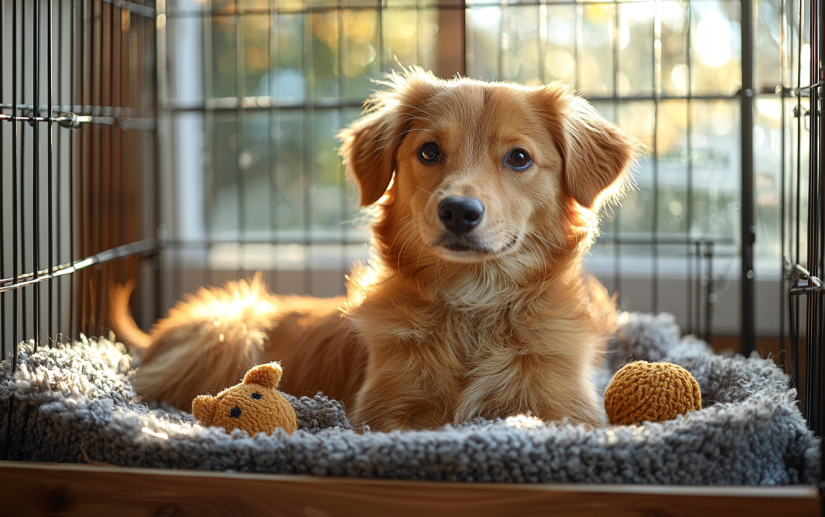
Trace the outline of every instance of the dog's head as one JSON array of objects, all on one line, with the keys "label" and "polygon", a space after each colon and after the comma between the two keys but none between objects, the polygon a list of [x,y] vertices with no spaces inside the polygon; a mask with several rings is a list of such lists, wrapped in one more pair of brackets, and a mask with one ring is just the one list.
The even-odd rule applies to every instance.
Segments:
[{"label": "dog's head", "polygon": [[544,259],[578,246],[595,231],[596,214],[603,199],[621,188],[637,147],[633,140],[607,121],[585,101],[560,84],[534,87],[460,79],[444,81],[415,68],[391,79],[388,89],[372,96],[370,112],[343,131],[341,152],[349,173],[359,184],[362,207],[379,203],[380,216],[374,226],[377,248],[392,263],[414,267],[441,261],[466,263],[495,262],[507,257],[540,254]]}]

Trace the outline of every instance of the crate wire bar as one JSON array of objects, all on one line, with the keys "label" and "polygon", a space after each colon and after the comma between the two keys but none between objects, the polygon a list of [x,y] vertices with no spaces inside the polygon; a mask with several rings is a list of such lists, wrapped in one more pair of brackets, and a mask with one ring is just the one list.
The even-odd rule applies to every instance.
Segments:
[{"label": "crate wire bar", "polygon": [[[810,48],[809,77],[803,77],[801,59],[797,71],[796,88],[788,92],[797,98],[794,113],[797,123],[796,175],[791,197],[788,254],[784,256],[784,273],[789,312],[790,356],[792,364],[790,370],[793,381],[798,387],[804,413],[811,429],[820,437],[825,433],[825,397],[822,374],[825,369],[825,354],[822,347],[825,336],[825,306],[823,302],[823,267],[825,239],[825,179],[823,175],[823,144],[825,140],[825,119],[821,112],[823,81],[825,70],[820,61],[825,52],[825,39],[822,35],[825,13],[819,0],[809,2]],[[803,126],[809,129],[809,150],[807,183],[802,173],[804,163],[800,148],[802,144]],[[804,313],[799,302],[802,297],[806,297]],[[825,483],[819,481],[820,494],[825,490]],[[803,98],[806,94],[808,107],[803,106]],[[825,472],[825,456],[823,456],[822,471]],[[804,341],[800,330],[804,325]],[[800,3],[800,21],[803,7]],[[807,207],[803,204],[807,196]]]},{"label": "crate wire bar", "polygon": [[14,344],[26,339],[38,347],[105,332],[105,293],[113,281],[121,282],[138,274],[140,260],[155,256],[157,246],[153,234],[144,232],[143,216],[152,221],[141,205],[144,187],[152,183],[155,120],[154,109],[154,7],[126,1],[74,0],[4,0],[0,6],[0,209],[0,344],[4,359],[10,355],[16,368],[17,348]]}]

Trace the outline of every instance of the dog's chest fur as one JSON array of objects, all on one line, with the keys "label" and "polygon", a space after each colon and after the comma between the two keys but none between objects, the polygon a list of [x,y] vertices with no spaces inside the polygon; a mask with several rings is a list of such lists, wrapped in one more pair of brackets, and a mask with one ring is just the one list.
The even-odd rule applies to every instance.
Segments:
[{"label": "dog's chest fur", "polygon": [[[357,331],[367,345],[372,357],[381,356],[381,365],[416,378],[415,385],[405,388],[428,394],[433,404],[412,415],[411,427],[426,427],[466,421],[478,416],[494,418],[529,412],[540,415],[569,414],[569,409],[553,406],[553,392],[561,386],[580,387],[588,381],[578,378],[585,368],[575,368],[574,379],[567,378],[573,370],[559,371],[558,364],[591,363],[598,337],[581,328],[580,322],[584,307],[558,311],[552,300],[552,289],[536,299],[530,301],[504,302],[463,306],[450,299],[427,300],[404,289],[389,289],[385,285],[381,292],[396,294],[367,300],[350,314]],[[553,384],[544,394],[541,389],[542,383]],[[541,379],[536,379],[535,371],[541,372]]]}]

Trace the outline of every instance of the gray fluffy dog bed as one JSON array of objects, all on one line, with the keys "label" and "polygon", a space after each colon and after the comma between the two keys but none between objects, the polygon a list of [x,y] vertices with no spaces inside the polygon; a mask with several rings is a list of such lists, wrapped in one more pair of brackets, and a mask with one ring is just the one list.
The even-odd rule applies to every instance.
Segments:
[{"label": "gray fluffy dog bed", "polygon": [[[564,422],[543,423],[526,416],[494,421],[477,420],[460,426],[448,426],[438,430],[383,433],[355,432],[351,427],[340,404],[323,396],[290,398],[299,416],[300,429],[290,437],[281,431],[249,437],[245,432],[200,427],[188,413],[148,407],[135,397],[132,385],[133,361],[122,346],[105,339],[86,340],[73,346],[34,349],[27,344],[20,347],[18,370],[12,379],[10,360],[0,363],[0,447],[8,447],[9,459],[54,462],[96,461],[121,466],[305,474],[370,478],[502,482],[623,483],[714,485],[777,485],[815,482],[818,472],[818,442],[808,430],[795,402],[795,393],[780,370],[768,359],[715,356],[706,344],[690,337],[682,339],[671,315],[626,314],[610,347],[609,362],[613,371],[630,359],[669,360],[689,369],[701,386],[704,408],[669,422],[589,429]],[[13,400],[11,440],[6,444],[9,398]],[[601,390],[609,380],[609,374],[600,375]]]}]

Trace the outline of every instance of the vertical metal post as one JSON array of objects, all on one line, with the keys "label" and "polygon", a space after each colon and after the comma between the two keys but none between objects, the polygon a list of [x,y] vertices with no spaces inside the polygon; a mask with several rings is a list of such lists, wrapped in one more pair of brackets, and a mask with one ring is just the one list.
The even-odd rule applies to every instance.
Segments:
[{"label": "vertical metal post", "polygon": [[713,311],[715,303],[715,297],[713,281],[713,263],[714,245],[712,240],[705,243],[705,251],[704,255],[707,261],[707,281],[706,290],[705,313],[705,323],[704,340],[711,345],[712,331],[712,325]]},{"label": "vertical metal post", "polygon": [[[8,340],[6,336],[6,312],[5,307],[6,293],[0,293],[0,360],[7,360],[6,352]],[[6,244],[7,238],[5,222],[0,216],[0,276],[5,277],[5,273],[6,269],[5,264]],[[0,190],[3,190],[5,169],[3,165],[4,161],[3,145],[4,125],[0,123]],[[5,40],[6,29],[5,10],[5,2],[0,1],[0,48],[3,48],[3,44]],[[4,197],[7,192],[0,192],[0,214],[5,214],[4,207]],[[4,76],[0,76],[0,98],[3,95],[5,82],[4,77],[10,74],[4,74]],[[3,52],[0,50],[0,70],[5,70],[4,65]]]},{"label": "vertical metal post", "polygon": [[438,47],[436,69],[436,75],[446,79],[453,78],[456,74],[465,75],[466,71],[465,32],[465,5],[464,0],[441,0],[438,5],[439,9],[438,14],[439,29],[438,34]]},{"label": "vertical metal post", "polygon": [[48,180],[47,197],[48,243],[48,272],[49,276],[48,287],[48,331],[47,340],[50,347],[54,339],[54,281],[53,277],[54,255],[54,234],[53,230],[54,222],[53,207],[54,203],[53,192],[53,163],[54,143],[53,112],[53,73],[53,35],[54,31],[53,24],[53,0],[48,0],[47,18],[48,22],[47,94],[47,111],[49,119],[48,126],[48,163],[47,176]]},{"label": "vertical metal post", "polygon": [[[32,145],[32,255],[33,280],[37,280],[39,276],[40,262],[40,214],[39,199],[40,161],[40,138],[39,127],[40,123],[34,121],[40,114],[40,100],[39,96],[40,86],[40,23],[41,19],[40,0],[34,0],[32,27],[33,59],[32,82],[33,94],[32,127],[33,140]],[[33,323],[34,351],[38,349],[41,337],[40,330],[40,297],[41,287],[39,283],[32,286],[33,302]]]},{"label": "vertical metal post", "polygon": [[[19,213],[15,208],[15,214],[19,214],[20,224],[20,257],[22,272],[26,271],[27,228],[26,219],[26,163],[25,158],[26,138],[26,129],[24,125],[18,135],[20,143],[19,154],[19,168],[20,172],[19,193]],[[26,36],[27,2],[22,2],[20,34],[22,53],[20,60],[20,99],[24,104],[26,100],[26,58],[29,54],[26,50]],[[22,338],[25,339],[28,334],[28,315],[27,288],[21,288],[21,308]]]},{"label": "vertical metal post", "polygon": [[[779,302],[780,307],[779,322],[779,343],[780,365],[787,374],[787,359],[785,345],[785,293],[787,288],[785,264],[786,254],[786,232],[788,219],[786,215],[787,204],[786,199],[786,135],[788,131],[786,120],[786,99],[790,82],[790,72],[793,60],[793,30],[790,31],[790,42],[785,47],[788,36],[787,6],[785,0],[781,0],[781,5],[779,18],[780,26],[780,39],[783,43],[780,55],[780,119],[781,123],[780,136],[781,155],[780,166],[780,195],[779,199],[780,205],[780,259]],[[788,50],[791,55],[790,63],[788,59]]]},{"label": "vertical metal post", "polygon": [[[243,100],[246,95],[246,84],[245,77],[246,73],[244,25],[246,18],[242,12],[234,17],[235,27],[235,65],[236,109],[235,116],[236,154],[235,165],[236,173],[237,197],[238,237],[240,253],[237,269],[239,269],[241,278],[246,270],[245,259],[248,247],[247,240],[247,231],[245,203],[246,191],[246,168],[241,168],[240,161],[242,154],[246,152],[247,140],[247,127],[246,122],[247,118],[243,106]],[[177,297],[183,292],[180,287],[176,292]],[[182,272],[179,265],[178,274],[180,277]],[[306,71],[308,75],[314,71],[310,69]],[[308,95],[307,98],[314,100],[314,96]],[[178,258],[183,250],[178,249]],[[311,43],[308,51],[312,52]],[[176,235],[176,239],[180,239],[180,235]]]},{"label": "vertical metal post", "polygon": [[[795,222],[790,234],[795,237],[789,247],[793,252],[793,264],[799,264],[800,217],[800,201],[802,197],[800,186],[802,182],[802,129],[804,116],[802,112],[802,101],[801,92],[796,90],[796,183],[791,183],[791,195],[795,202],[791,204],[792,215],[791,220]],[[799,331],[797,327],[799,322],[799,298],[788,294],[788,315],[790,319],[790,327],[787,332],[790,339],[789,346],[791,350],[792,378],[795,386],[799,386]],[[799,12],[797,18],[799,25],[797,44],[796,88],[800,88],[802,84],[802,48],[805,0],[799,0]],[[790,285],[793,285],[793,276],[791,276]],[[797,194],[792,194],[795,186]]]},{"label": "vertical metal post", "polygon": [[[95,244],[92,253],[98,253],[106,249],[102,230],[103,226],[104,180],[104,132],[108,132],[100,124],[92,125],[94,129],[93,135],[94,154],[91,173],[92,177],[90,194],[92,201],[90,226]],[[104,57],[105,39],[105,1],[96,2],[99,6],[99,14],[95,14],[94,9],[92,24],[98,28],[96,35],[98,40],[96,53],[93,59],[97,64],[97,95],[92,97],[93,110],[106,104],[104,85],[104,79],[106,71],[106,61]],[[91,331],[99,335],[102,324],[101,318],[103,317],[101,299],[102,295],[101,284],[105,266],[97,265],[90,272],[93,281],[90,285],[90,314],[93,319],[93,326]],[[95,77],[90,78],[93,82]]]},{"label": "vertical metal post", "polygon": [[[658,239],[659,229],[658,225],[659,219],[659,142],[658,138],[661,88],[661,24],[657,2],[655,9],[653,24],[654,46],[652,69],[653,74],[652,79],[654,110],[653,133],[653,163],[654,193],[651,248],[652,262],[651,303],[651,309],[654,314],[659,312],[658,294],[659,288],[659,269],[658,256],[659,248]],[[618,26],[613,32],[618,35]],[[614,69],[618,67],[618,63],[614,63]],[[619,4],[616,7],[618,15]],[[613,93],[618,97],[618,91]],[[687,234],[689,235],[689,228]]]},{"label": "vertical metal post", "polygon": [[[807,264],[810,274],[807,285],[814,285],[814,277],[822,278],[824,270],[823,259],[824,254],[823,246],[825,239],[822,228],[825,223],[825,203],[822,198],[825,188],[822,175],[825,164],[823,153],[825,146],[825,117],[822,117],[821,110],[823,92],[821,87],[812,87],[810,91],[810,111],[811,123],[810,142],[808,214],[808,245]],[[825,418],[825,412],[822,376],[825,367],[822,346],[825,321],[823,317],[823,293],[815,291],[807,295],[806,336],[806,346],[809,360],[806,364],[806,415],[810,427],[817,436],[823,437]],[[811,85],[817,84],[825,78],[825,70],[822,59],[825,54],[825,39],[822,34],[822,29],[825,25],[825,13],[819,0],[812,0],[810,46],[811,52],[810,75]],[[820,454],[820,476],[818,484],[820,499],[825,495],[825,484],[823,477],[825,458]],[[825,515],[825,506],[822,511]]]},{"label": "vertical metal post", "polygon": [[[811,277],[808,281],[809,285],[813,284],[812,277],[823,278],[823,227],[825,216],[822,211],[825,206],[822,197],[825,187],[823,180],[825,137],[825,118],[821,113],[823,91],[820,87],[810,89],[811,107],[811,148],[808,206],[808,249],[807,264]],[[808,417],[811,427],[818,436],[823,435],[822,392],[822,345],[823,305],[821,292],[813,291],[807,297],[807,329],[806,344],[811,359],[806,368],[808,375],[805,383],[809,385],[810,400],[805,403],[811,408]],[[822,5],[818,0],[814,0],[812,13],[811,36],[811,84],[816,84],[825,77],[825,72],[822,61],[825,51],[825,39],[822,35],[822,29],[825,25],[825,12]]]},{"label": "vertical metal post", "polygon": [[[614,116],[614,123],[621,125],[618,94],[619,46],[618,42],[619,32],[619,5],[614,3],[610,44],[612,55],[611,95],[613,100],[612,105]],[[613,221],[614,253],[614,292],[618,293],[617,300],[617,305],[623,309],[622,300],[621,266],[622,252],[622,211],[617,207]],[[658,174],[654,171],[654,215],[658,202]],[[654,164],[659,160],[656,151],[657,146],[654,140],[654,154],[653,158]]]},{"label": "vertical metal post", "polygon": [[[203,92],[204,103],[206,108],[203,117],[203,136],[204,148],[209,154],[209,158],[204,164],[204,201],[205,205],[204,232],[207,241],[204,250],[204,275],[205,285],[212,285],[212,268],[210,264],[214,242],[213,222],[214,218],[215,197],[214,148],[213,144],[215,114],[209,101],[214,95],[212,62],[213,58],[212,45],[212,15],[203,14],[202,18],[201,31],[203,46],[202,56],[203,64],[202,68]],[[207,14],[213,12],[212,1],[206,3]],[[270,18],[274,21],[273,6],[270,0]],[[276,203],[272,203],[272,212],[277,211]],[[269,79],[269,89],[276,82]],[[270,92],[270,97],[274,99],[275,95]],[[269,134],[271,139],[272,132],[270,128]],[[270,41],[270,47],[274,45]],[[272,166],[268,170],[273,171]],[[277,66],[273,68],[277,70]]]},{"label": "vertical metal post", "polygon": [[[11,71],[12,94],[11,98],[12,110],[12,186],[11,190],[12,202],[12,280],[15,285],[18,281],[18,187],[17,183],[18,175],[18,137],[17,88],[18,84],[17,73],[18,68],[17,61],[17,27],[18,23],[17,0],[12,0],[12,66]],[[11,343],[12,353],[12,373],[16,372],[18,353],[19,325],[18,312],[20,301],[20,289],[15,289],[13,293],[12,310],[12,339]],[[9,397],[8,404],[5,440],[1,458],[6,461],[9,457],[11,430],[14,411],[14,397]]]},{"label": "vertical metal post", "polygon": [[694,258],[691,248],[691,241],[693,224],[694,202],[693,190],[694,186],[693,162],[692,119],[693,76],[692,33],[692,18],[693,14],[691,2],[687,2],[685,6],[687,23],[686,61],[689,65],[687,69],[688,76],[687,83],[686,136],[687,162],[686,224],[685,232],[686,236],[687,266],[686,282],[687,286],[687,311],[686,320],[690,326],[688,333],[696,334],[697,330],[693,324],[693,292],[692,275]]},{"label": "vertical metal post", "polygon": [[755,305],[753,250],[755,239],[754,212],[753,156],[754,98],[753,73],[753,0],[742,0],[741,7],[742,88],[740,93],[741,101],[741,145],[742,157],[741,180],[741,252],[742,256],[741,267],[741,351],[747,358],[755,347],[755,333],[754,329]]},{"label": "vertical metal post", "polygon": [[315,86],[313,46],[313,14],[310,10],[304,13],[304,33],[303,62],[306,81],[306,102],[304,112],[304,152],[303,156],[304,168],[302,175],[303,189],[303,240],[304,250],[303,254],[304,262],[303,289],[304,294],[312,295],[314,291],[313,274],[311,261],[312,257],[311,241],[312,203],[311,189],[315,182],[314,139],[314,131],[315,121],[314,116]]},{"label": "vertical metal post", "polygon": [[[807,267],[811,274],[816,276],[816,250],[817,246],[816,219],[817,198],[813,194],[818,191],[817,182],[821,157],[819,103],[820,92],[819,88],[812,87],[810,91],[809,104],[810,122],[809,143],[810,147],[809,162],[809,179],[808,214]],[[815,314],[814,294],[810,292],[807,296],[806,338],[805,343],[805,368],[806,374],[804,396],[804,413],[811,429],[817,432],[816,416],[814,410],[814,384],[811,373],[815,372],[816,363],[814,356],[817,344],[813,340],[811,315]],[[810,44],[811,54],[809,84],[816,84],[819,73],[820,11],[819,0],[811,0],[810,27]],[[811,280],[807,279],[809,286]]]},{"label": "vertical metal post", "polygon": [[702,255],[701,249],[702,243],[701,239],[693,242],[693,262],[694,266],[693,273],[693,303],[694,301],[693,314],[692,333],[697,336],[702,336],[702,277],[703,267],[701,259]]},{"label": "vertical metal post", "polygon": [[[156,240],[157,252],[153,260],[154,280],[154,318],[159,318],[162,310],[162,288],[164,281],[162,264],[165,241],[160,225],[162,220],[161,215],[161,166],[163,158],[159,145],[155,156],[152,201],[152,209],[154,213],[154,236]],[[156,60],[153,79],[149,82],[154,85],[157,93],[156,106],[160,107],[168,104],[166,60],[167,56],[166,9],[166,0],[157,0],[156,5],[156,17],[154,21],[155,52]],[[166,141],[169,137],[165,121],[160,109],[156,108],[157,118],[156,142]],[[144,42],[148,32],[152,32],[152,25],[141,20],[141,31]],[[146,82],[141,73],[141,81]]]},{"label": "vertical metal post", "polygon": [[[68,155],[68,171],[67,175],[68,185],[68,201],[69,207],[68,228],[69,262],[73,264],[75,260],[75,230],[76,226],[75,195],[75,172],[76,168],[74,151],[77,142],[74,130],[69,134]],[[78,57],[75,52],[78,36],[77,32],[80,8],[80,3],[75,0],[71,0],[70,49],[71,60],[69,68],[69,106],[73,111],[77,98],[76,94],[77,88],[75,70],[82,65],[82,56],[77,64],[74,60]],[[74,290],[76,274],[71,274],[68,279],[69,287],[69,317],[68,321],[69,333],[69,343],[75,338],[75,290]]]},{"label": "vertical metal post", "polygon": [[[6,336],[6,312],[5,308],[6,294],[1,292],[0,297],[0,360],[7,360],[6,352],[8,340]],[[0,276],[5,276],[6,269],[5,264],[6,245],[7,239],[5,221],[0,216]],[[4,162],[3,143],[4,129],[4,125],[0,123],[0,190],[3,190],[2,185],[4,185],[4,173],[7,169],[3,166]],[[5,40],[6,29],[5,10],[5,2],[0,2],[0,48],[2,48]],[[0,192],[0,214],[5,214],[4,207],[4,199],[6,192]],[[0,76],[0,98],[3,94],[5,81],[4,76]],[[0,50],[0,70],[4,70],[3,52]],[[3,74],[6,76],[10,74]]]},{"label": "vertical metal post", "polygon": [[[348,6],[347,0],[337,0],[336,20],[338,28],[338,45],[339,53],[337,70],[340,105],[339,103],[338,115],[341,125],[345,124],[345,112],[343,105],[349,97],[348,82],[344,78],[344,64],[347,60],[348,45],[347,36],[348,24],[345,20],[344,6]],[[339,200],[340,205],[339,210],[339,244],[338,249],[340,268],[340,276],[342,277],[348,272],[348,247],[346,243],[346,226],[344,222],[348,219],[347,204],[348,199],[346,185],[346,175],[344,169],[339,169],[341,185]],[[414,25],[418,28],[417,10]]]}]

